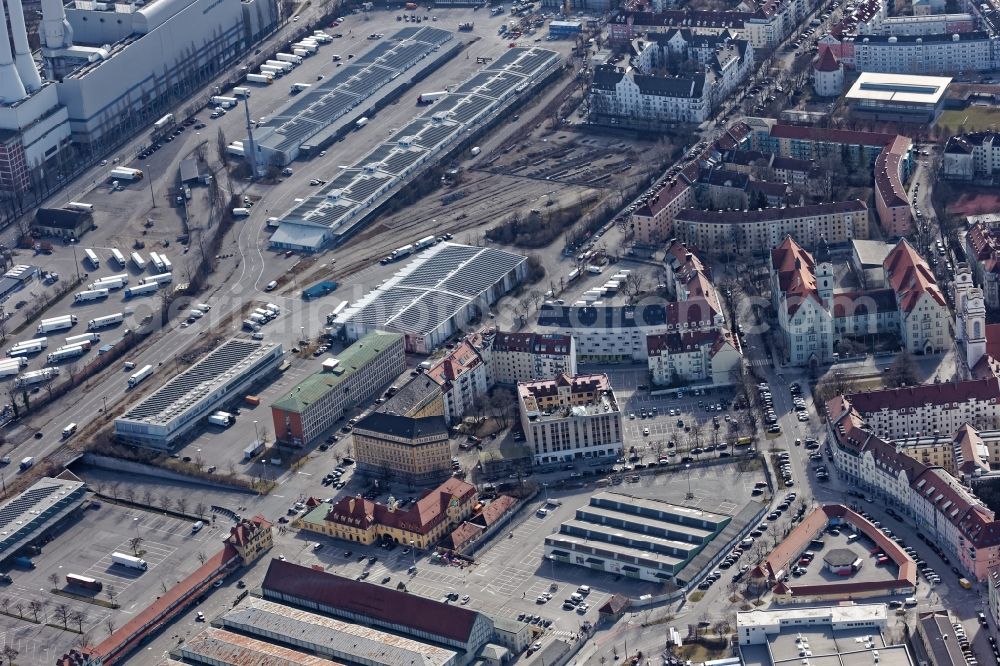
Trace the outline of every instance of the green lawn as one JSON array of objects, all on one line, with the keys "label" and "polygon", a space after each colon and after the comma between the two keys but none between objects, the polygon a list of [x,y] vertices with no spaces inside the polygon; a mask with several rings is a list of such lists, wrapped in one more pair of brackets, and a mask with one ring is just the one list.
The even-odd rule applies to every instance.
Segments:
[{"label": "green lawn", "polygon": [[952,132],[956,132],[964,122],[966,131],[978,131],[988,129],[992,126],[1000,129],[1000,110],[991,107],[970,106],[965,110],[950,110],[942,112],[935,124],[939,127],[948,127]]}]

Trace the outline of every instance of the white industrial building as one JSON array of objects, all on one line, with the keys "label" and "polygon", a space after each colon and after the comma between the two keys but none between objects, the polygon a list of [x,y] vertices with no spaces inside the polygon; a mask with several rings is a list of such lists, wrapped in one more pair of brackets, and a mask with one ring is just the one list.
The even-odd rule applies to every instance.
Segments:
[{"label": "white industrial building", "polygon": [[121,416],[115,419],[114,433],[119,440],[156,449],[169,449],[205,417],[278,366],[283,358],[282,345],[275,343],[269,343],[233,338],[222,344],[182,373],[174,377],[151,394],[132,406]]},{"label": "white industrial building", "polygon": [[510,48],[501,56],[438,101],[348,168],[335,175],[312,196],[307,197],[284,214],[269,242],[273,248],[316,252],[327,245],[338,245],[358,229],[370,214],[400,187],[487,122],[492,120],[520,96],[530,95],[535,86],[560,64],[561,58],[556,52],[537,48]]},{"label": "white industrial building", "polygon": [[0,506],[0,561],[18,553],[22,548],[43,535],[45,531],[53,527],[82,505],[86,498],[87,492],[83,482],[75,478],[70,479],[54,478],[43,478],[24,491]]},{"label": "white industrial building", "polygon": [[405,338],[405,350],[410,353],[427,353],[442,344],[468,322],[482,318],[493,303],[520,284],[526,273],[526,257],[493,248],[482,248],[443,242],[424,251],[380,286],[354,303],[337,316],[334,324],[348,340],[356,340],[375,330],[402,333]]}]

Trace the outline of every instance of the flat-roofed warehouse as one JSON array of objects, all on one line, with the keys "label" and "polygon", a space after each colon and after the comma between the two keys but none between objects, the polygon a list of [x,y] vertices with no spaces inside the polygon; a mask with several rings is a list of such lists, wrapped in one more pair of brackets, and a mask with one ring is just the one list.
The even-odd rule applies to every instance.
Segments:
[{"label": "flat-roofed warehouse", "polygon": [[380,286],[357,301],[338,315],[333,325],[342,329],[347,339],[355,340],[372,331],[381,330],[398,332],[404,336],[406,351],[410,353],[427,353],[442,344],[467,322],[484,316],[492,304],[519,284],[524,278],[527,269],[525,257],[498,249],[474,247],[444,242],[427,249]]},{"label": "flat-roofed warehouse", "polygon": [[250,597],[236,608],[226,613],[219,621],[222,627],[265,641],[273,639],[322,657],[371,666],[454,666],[457,662],[458,652],[443,647],[386,632],[360,624],[346,622],[262,599]]},{"label": "flat-roofed warehouse", "polygon": [[[254,133],[255,159],[263,170],[275,165],[285,166],[299,155],[300,151],[324,145],[334,137],[338,129],[337,121],[373,96],[381,89],[408,72],[422,60],[440,50],[442,46],[453,40],[452,34],[445,30],[429,27],[406,27],[339,68],[324,81],[312,83],[308,88],[271,115]],[[420,80],[421,74],[441,64],[442,58],[438,58],[421,72],[412,73],[409,80]],[[457,41],[447,52],[447,58],[462,47]]]},{"label": "flat-roofed warehouse", "polygon": [[230,399],[279,366],[284,353],[281,344],[234,338],[223,343],[182,373],[174,377],[151,394],[132,406],[121,416],[115,419],[115,435],[122,441],[158,449],[168,449],[225,401]]},{"label": "flat-roofed warehouse", "polygon": [[0,508],[0,561],[16,554],[22,548],[69,515],[82,504],[86,497],[86,491],[83,482],[76,479],[43,478],[21,493],[4,504]]},{"label": "flat-roofed warehouse", "polygon": [[535,87],[560,65],[562,59],[557,52],[536,48],[510,48],[501,56],[460,85],[349,167],[330,177],[314,196],[306,197],[283,215],[278,228],[270,238],[272,248],[317,251],[326,245],[339,245],[360,228],[374,211],[400,188],[473,132],[479,131],[520,96],[530,95]]},{"label": "flat-roofed warehouse", "polygon": [[345,666],[342,662],[338,662],[220,629],[210,627],[186,641],[174,651],[174,656],[189,663],[208,664],[222,666],[250,665],[285,666]]},{"label": "flat-roofed warehouse", "polygon": [[845,96],[852,114],[876,119],[924,123],[934,120],[942,110],[946,89],[953,79],[949,77],[863,72]]}]

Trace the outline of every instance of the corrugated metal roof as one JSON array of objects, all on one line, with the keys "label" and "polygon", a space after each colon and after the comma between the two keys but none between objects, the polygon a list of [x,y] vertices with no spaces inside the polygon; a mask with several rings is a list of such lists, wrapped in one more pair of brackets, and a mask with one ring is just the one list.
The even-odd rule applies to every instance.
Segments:
[{"label": "corrugated metal roof", "polygon": [[235,666],[345,666],[336,662],[219,629],[208,628],[178,648],[177,653],[186,660],[218,666],[221,664]]},{"label": "corrugated metal roof", "polygon": [[344,622],[262,599],[251,598],[220,618],[224,627],[252,634],[294,638],[295,642],[318,653],[337,654],[341,658],[388,666],[450,666],[457,656],[457,652],[361,625]]}]

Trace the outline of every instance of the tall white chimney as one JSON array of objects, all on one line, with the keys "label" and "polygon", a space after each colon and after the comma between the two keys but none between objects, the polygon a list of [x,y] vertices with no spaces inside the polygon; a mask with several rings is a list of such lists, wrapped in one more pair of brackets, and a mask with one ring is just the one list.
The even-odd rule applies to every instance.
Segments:
[{"label": "tall white chimney", "polygon": [[39,89],[42,83],[38,70],[32,57],[27,35],[23,9],[21,0],[7,0],[7,6],[10,19],[10,29],[12,33],[14,50],[14,58],[15,66],[27,91],[33,92]]},{"label": "tall white chimney", "polygon": [[4,10],[0,19],[0,101],[9,103],[24,99],[27,95],[23,84],[14,65],[6,18],[6,11]]},{"label": "tall white chimney", "polygon": [[62,0],[42,0],[41,4],[43,17],[40,32],[42,45],[49,49],[62,49],[72,46],[72,29],[67,20]]}]

